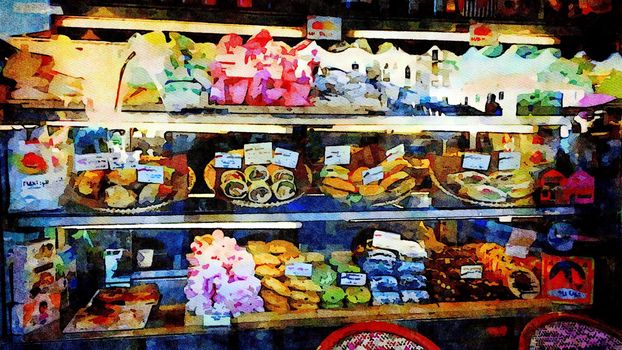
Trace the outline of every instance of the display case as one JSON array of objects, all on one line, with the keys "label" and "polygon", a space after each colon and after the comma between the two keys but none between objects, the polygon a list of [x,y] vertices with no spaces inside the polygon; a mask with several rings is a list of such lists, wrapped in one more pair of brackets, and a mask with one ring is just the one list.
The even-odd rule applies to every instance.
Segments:
[{"label": "display case", "polygon": [[[299,27],[213,25],[215,32],[192,34],[196,30],[170,19],[170,32],[141,33],[127,39],[125,29],[93,28],[98,34],[123,39],[115,41],[14,37],[9,43],[21,49],[4,63],[3,76],[16,81],[3,104],[2,144],[4,329],[9,343],[16,346],[76,346],[105,344],[152,347],[209,345],[215,348],[253,348],[260,342],[268,348],[315,348],[334,327],[361,321],[386,320],[412,326],[444,348],[513,348],[521,329],[532,318],[555,309],[590,314],[613,323],[621,305],[612,292],[619,290],[620,200],[618,191],[620,155],[619,115],[614,85],[619,55],[601,63],[581,56],[566,60],[557,49],[526,46],[472,48],[462,55],[435,46],[422,54],[408,54],[387,43],[375,55],[363,39],[349,44],[306,40],[291,47],[304,30]],[[53,32],[71,35],[81,20],[103,19],[57,16]],[[410,44],[404,38],[391,40],[395,46]],[[533,33],[518,41],[547,37]],[[223,29],[249,35],[224,35]],[[286,44],[271,37],[291,37]]]}]

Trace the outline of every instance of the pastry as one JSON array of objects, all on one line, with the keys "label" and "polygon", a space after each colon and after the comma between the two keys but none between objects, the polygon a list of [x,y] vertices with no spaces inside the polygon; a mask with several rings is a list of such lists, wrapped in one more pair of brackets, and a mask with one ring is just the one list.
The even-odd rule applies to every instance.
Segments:
[{"label": "pastry", "polygon": [[365,259],[362,265],[363,270],[370,276],[385,275],[389,275],[393,274],[394,268],[394,262],[390,261],[375,259]]},{"label": "pastry", "polygon": [[405,194],[412,190],[416,185],[416,180],[407,173],[403,171],[399,171],[385,178],[380,182],[380,186],[385,189],[389,192],[396,196],[400,196]]},{"label": "pastry", "polygon": [[290,306],[296,310],[299,311],[308,311],[317,310],[318,308],[318,304],[316,303],[311,303],[303,301],[297,300],[291,300],[290,302]]},{"label": "pastry", "polygon": [[290,311],[290,308],[288,303],[287,302],[280,304],[273,304],[266,302],[264,304],[266,310],[277,313],[286,313]]},{"label": "pastry", "polygon": [[328,265],[324,263],[319,263],[313,267],[312,277],[311,278],[315,283],[319,285],[323,288],[330,286],[336,282],[337,277],[337,273]]},{"label": "pastry", "polygon": [[137,173],[136,169],[120,169],[116,170],[111,170],[106,176],[109,182],[116,185],[129,186],[137,181]]},{"label": "pastry", "polygon": [[401,298],[403,303],[410,302],[419,303],[423,301],[427,301],[429,299],[429,295],[427,291],[423,290],[401,290],[400,292]]},{"label": "pastry", "polygon": [[353,171],[349,177],[349,180],[353,183],[359,183],[359,184],[363,182],[363,172],[364,172],[370,169],[367,167],[360,167]]},{"label": "pastry", "polygon": [[250,253],[254,255],[262,253],[269,253],[269,249],[267,243],[262,241],[248,241],[247,244],[247,249]]},{"label": "pastry", "polygon": [[291,294],[290,298],[297,301],[301,301],[307,303],[318,303],[320,302],[320,298],[318,294],[316,292],[312,291],[305,292],[301,291],[297,291],[295,290],[291,292]]},{"label": "pastry", "polygon": [[244,175],[245,175],[247,181],[250,182],[262,181],[264,182],[268,180],[270,176],[268,170],[265,166],[261,165],[252,165],[247,167],[244,171]]},{"label": "pastry", "polygon": [[289,170],[285,169],[280,169],[275,171],[270,175],[270,176],[272,183],[275,184],[283,180],[293,182],[295,179],[293,172]]},{"label": "pastry", "polygon": [[255,269],[255,274],[262,277],[279,277],[283,276],[283,271],[273,266],[269,265],[257,265]]},{"label": "pastry", "polygon": [[283,296],[290,297],[291,293],[290,289],[282,282],[274,278],[270,277],[264,277],[261,281],[262,285],[267,288],[270,289]]},{"label": "pastry", "polygon": [[266,182],[262,180],[257,180],[259,181],[252,182],[248,188],[248,199],[252,202],[261,204],[266,203],[270,200],[272,196],[272,192],[270,188]]},{"label": "pastry", "polygon": [[373,305],[394,304],[400,304],[401,302],[401,298],[399,293],[397,292],[372,292],[373,301],[372,303]]},{"label": "pastry", "polygon": [[323,167],[323,168],[320,172],[320,177],[325,178],[338,178],[342,180],[346,181],[349,179],[349,175],[350,171],[346,168],[338,165],[327,165]]},{"label": "pastry", "polygon": [[386,161],[381,163],[381,165],[385,174],[385,178],[390,177],[390,176],[399,172],[406,168],[411,167],[411,164],[407,161],[402,158],[398,158],[398,159],[391,161]]},{"label": "pastry", "polygon": [[324,262],[325,258],[323,254],[316,252],[306,252],[308,253],[303,253],[304,258],[306,262]]},{"label": "pastry", "polygon": [[243,179],[239,179],[237,175],[236,174],[240,172],[235,172],[226,177],[224,173],[222,178],[226,181],[222,181],[220,186],[225,196],[232,199],[241,199],[246,197],[248,191],[249,191],[248,187]]},{"label": "pastry", "polygon": [[326,288],[325,288],[324,292],[322,296],[322,300],[324,303],[333,304],[341,302],[346,296],[346,295],[345,291],[341,288],[336,286],[330,286]]},{"label": "pastry", "polygon": [[271,290],[262,288],[260,292],[261,297],[267,305],[286,305],[288,301],[287,297],[282,296]]},{"label": "pastry", "polygon": [[75,187],[79,194],[97,199],[99,198],[101,185],[104,175],[103,171],[98,170],[96,171],[85,171],[79,174],[75,181]]},{"label": "pastry", "polygon": [[284,240],[274,240],[266,244],[267,245],[270,253],[275,254],[282,254],[287,253],[291,255],[299,255],[300,253],[299,249],[292,243],[288,241]]},{"label": "pastry", "polygon": [[123,187],[124,186],[116,185],[111,187],[110,187],[105,190],[105,202],[109,207],[116,208],[127,208],[136,205],[137,196],[134,192]]},{"label": "pastry", "polygon": [[414,274],[423,272],[425,270],[425,266],[423,262],[419,261],[398,261],[397,266],[397,273],[400,274],[409,273]]},{"label": "pastry", "polygon": [[285,283],[292,289],[303,291],[312,291],[317,292],[322,291],[322,287],[313,281],[314,280],[294,277],[290,277]]},{"label": "pastry", "polygon": [[273,183],[271,187],[275,197],[279,200],[286,200],[291,198],[296,195],[296,187],[295,183],[291,180],[280,180],[280,181]]},{"label": "pastry", "polygon": [[426,285],[426,280],[425,276],[421,275],[405,274],[399,274],[399,285],[400,289],[410,289],[414,290],[421,289],[425,289]]},{"label": "pastry", "polygon": [[347,301],[353,304],[364,304],[368,303],[371,299],[371,294],[368,288],[363,286],[357,287],[352,286],[346,288],[345,292]]},{"label": "pastry", "polygon": [[396,278],[392,276],[370,276],[369,279],[370,289],[374,292],[387,292],[398,291],[398,283]]},{"label": "pastry", "polygon": [[261,252],[263,253],[253,253],[251,250],[251,254],[253,254],[253,261],[254,259],[256,265],[270,265],[274,266],[278,265],[282,262],[281,261],[278,257],[273,255],[269,253]]}]

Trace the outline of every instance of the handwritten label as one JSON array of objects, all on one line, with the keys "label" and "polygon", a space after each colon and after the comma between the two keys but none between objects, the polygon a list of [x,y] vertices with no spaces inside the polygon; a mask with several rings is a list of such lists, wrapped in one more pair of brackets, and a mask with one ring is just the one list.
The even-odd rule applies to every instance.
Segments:
[{"label": "handwritten label", "polygon": [[91,154],[74,154],[74,172],[86,171],[93,170],[107,170],[109,167],[107,154],[103,153],[95,153]]},{"label": "handwritten label", "polygon": [[325,159],[324,161],[325,165],[346,165],[350,164],[350,154],[351,148],[348,144],[343,146],[326,146],[325,151]]},{"label": "handwritten label", "polygon": [[140,165],[137,169],[138,173],[137,174],[138,182],[147,183],[164,184],[164,170],[162,166]]},{"label": "handwritten label", "polygon": [[289,168],[296,168],[298,162],[299,154],[298,152],[293,151],[277,147],[275,150],[274,155],[272,162],[277,165]]},{"label": "handwritten label", "polygon": [[480,265],[462,265],[460,271],[460,275],[461,279],[481,279],[483,276],[483,267]]},{"label": "handwritten label", "polygon": [[366,282],[366,277],[367,275],[363,273],[340,273],[340,277],[339,278],[341,287],[342,286],[365,286]]},{"label": "handwritten label", "polygon": [[22,180],[21,186],[22,190],[36,190],[46,188],[50,183],[49,179],[44,175],[31,175],[33,176],[28,176],[23,179]]},{"label": "handwritten label", "polygon": [[111,170],[122,169],[136,169],[139,165],[140,150],[135,153],[121,152],[117,152],[109,154],[108,157],[109,166]]},{"label": "handwritten label", "polygon": [[231,319],[229,316],[213,315],[204,315],[203,318],[203,326],[207,327],[220,326],[230,326],[231,324]]},{"label": "handwritten label", "polygon": [[388,161],[392,161],[402,157],[405,155],[405,149],[404,144],[401,144],[397,146],[390,149],[386,151],[386,160]]},{"label": "handwritten label", "polygon": [[215,152],[215,167],[217,168],[236,169],[240,169],[242,166],[242,156],[237,154],[232,154],[224,152]]},{"label": "handwritten label", "polygon": [[312,264],[306,263],[291,263],[286,265],[285,270],[285,275],[288,276],[294,276],[311,277],[312,275]]},{"label": "handwritten label", "polygon": [[342,24],[342,19],[338,17],[316,16],[307,16],[307,38],[315,40],[334,40],[338,41],[341,40]]},{"label": "handwritten label", "polygon": [[267,142],[263,143],[245,144],[244,147],[245,165],[264,164],[268,164],[272,162],[272,142]]},{"label": "handwritten label", "polygon": [[463,169],[480,170],[488,170],[490,162],[491,157],[489,154],[471,153],[464,153],[462,165]]},{"label": "handwritten label", "polygon": [[389,249],[395,249],[399,244],[401,240],[400,234],[388,232],[384,231],[376,230],[373,235],[372,245],[375,247]]},{"label": "handwritten label", "polygon": [[507,170],[512,170],[520,168],[521,158],[521,152],[499,152],[499,162],[498,169],[502,171]]},{"label": "handwritten label", "polygon": [[378,166],[365,171],[364,170],[362,174],[363,184],[366,185],[373,182],[382,180],[384,176],[383,168],[382,166]]}]

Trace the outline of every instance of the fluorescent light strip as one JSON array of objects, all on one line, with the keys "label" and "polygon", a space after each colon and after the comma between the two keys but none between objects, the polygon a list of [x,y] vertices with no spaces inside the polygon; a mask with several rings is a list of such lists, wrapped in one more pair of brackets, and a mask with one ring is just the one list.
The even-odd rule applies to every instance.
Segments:
[{"label": "fluorescent light strip", "polygon": [[0,131],[12,131],[26,129],[30,129],[38,127],[35,125],[0,125]]},{"label": "fluorescent light strip", "polygon": [[[374,30],[350,30],[347,34],[348,37],[374,39],[387,39],[410,40],[450,41],[463,42],[470,42],[470,34],[466,33],[427,31],[396,31]],[[559,42],[557,38],[550,36],[542,35],[500,34],[498,39],[500,43],[517,44],[549,45],[553,45]]]},{"label": "fluorescent light strip", "polygon": [[128,129],[132,128],[184,132],[210,133],[225,134],[232,132],[261,133],[282,134],[289,134],[293,132],[293,127],[289,126],[269,125],[237,124],[212,124],[190,123],[177,123],[175,122],[167,123],[115,122],[112,118],[108,121],[99,121],[95,120],[87,121],[48,121],[46,124],[50,126],[90,127],[98,126],[113,129]]},{"label": "fluorescent light strip", "polygon": [[82,225],[60,226],[64,229],[90,229],[94,230],[99,229],[103,230],[104,229],[298,229],[302,227],[302,222],[209,222],[207,223],[169,223],[147,224],[102,224]]},{"label": "fluorescent light strip", "polygon": [[372,132],[395,133],[416,134],[425,131],[471,132],[475,132],[522,133],[532,133],[536,131],[536,126],[526,125],[478,125],[442,124],[436,125],[397,125],[388,127],[383,125],[336,125],[331,128],[315,128],[316,131],[333,132]]},{"label": "fluorescent light strip", "polygon": [[234,33],[240,35],[255,35],[263,29],[268,30],[273,37],[305,38],[305,31],[300,27],[273,26],[238,24],[216,23],[193,22],[166,20],[120,18],[92,17],[68,16],[60,19],[57,26],[61,27],[84,28],[110,29],[129,30],[158,31],[188,32],[199,33],[226,34]]}]

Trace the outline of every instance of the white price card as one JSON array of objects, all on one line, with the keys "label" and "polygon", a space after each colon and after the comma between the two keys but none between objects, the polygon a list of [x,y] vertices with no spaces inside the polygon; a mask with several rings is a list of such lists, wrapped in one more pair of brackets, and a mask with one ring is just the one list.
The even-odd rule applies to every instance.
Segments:
[{"label": "white price card", "polygon": [[460,275],[461,279],[481,279],[483,276],[483,269],[482,265],[462,265],[460,271]]},{"label": "white price card", "polygon": [[203,315],[203,326],[205,327],[220,326],[230,326],[231,324],[231,319],[229,316],[213,315]]},{"label": "white price card", "polygon": [[375,247],[389,249],[395,249],[400,243],[401,239],[401,235],[397,233],[385,232],[387,231],[374,230],[372,244]]},{"label": "white price card", "polygon": [[312,264],[308,263],[291,263],[286,265],[285,270],[285,275],[288,276],[311,277],[312,275]]},{"label": "white price card", "polygon": [[123,152],[119,152],[109,153],[108,158],[109,166],[111,170],[124,169],[136,169],[139,165],[140,151],[133,153]]},{"label": "white price card", "polygon": [[364,273],[340,273],[339,284],[342,286],[365,286],[366,282],[366,274]]},{"label": "white price card", "polygon": [[274,155],[272,162],[277,165],[289,168],[296,168],[298,162],[299,154],[298,152],[293,151],[277,147],[275,150]]},{"label": "white price card", "polygon": [[392,161],[402,157],[405,155],[405,149],[404,144],[401,144],[397,146],[390,149],[386,151],[386,160],[388,161]]},{"label": "white price card", "polygon": [[147,183],[164,184],[164,170],[162,166],[140,165],[137,169],[138,173],[137,176],[138,182]]},{"label": "white price card", "polygon": [[21,188],[23,191],[43,189],[49,187],[50,183],[49,178],[45,175],[31,175],[23,178],[21,184]]},{"label": "white price card", "polygon": [[521,152],[499,152],[499,159],[498,170],[504,171],[505,170],[510,170],[519,169],[521,162]]},{"label": "white price card", "polygon": [[272,142],[266,142],[262,143],[244,144],[244,151],[245,165],[264,164],[270,164],[272,161]]},{"label": "white price card", "polygon": [[216,152],[214,157],[215,161],[215,167],[217,168],[236,169],[240,169],[242,166],[242,156],[238,154],[234,154],[223,152]]},{"label": "white price card", "polygon": [[363,184],[366,185],[373,182],[382,180],[384,176],[383,166],[378,166],[364,171],[363,172],[362,174]]},{"label": "white price card", "polygon": [[94,170],[107,170],[109,167],[107,154],[103,153],[95,153],[91,154],[74,154],[74,172]]},{"label": "white price card", "polygon": [[487,154],[475,153],[464,153],[462,165],[463,169],[480,170],[488,170],[491,158],[491,155]]},{"label": "white price card", "polygon": [[348,145],[344,145],[342,146],[326,146],[325,151],[325,156],[324,165],[346,165],[350,164],[350,157],[351,147]]}]

